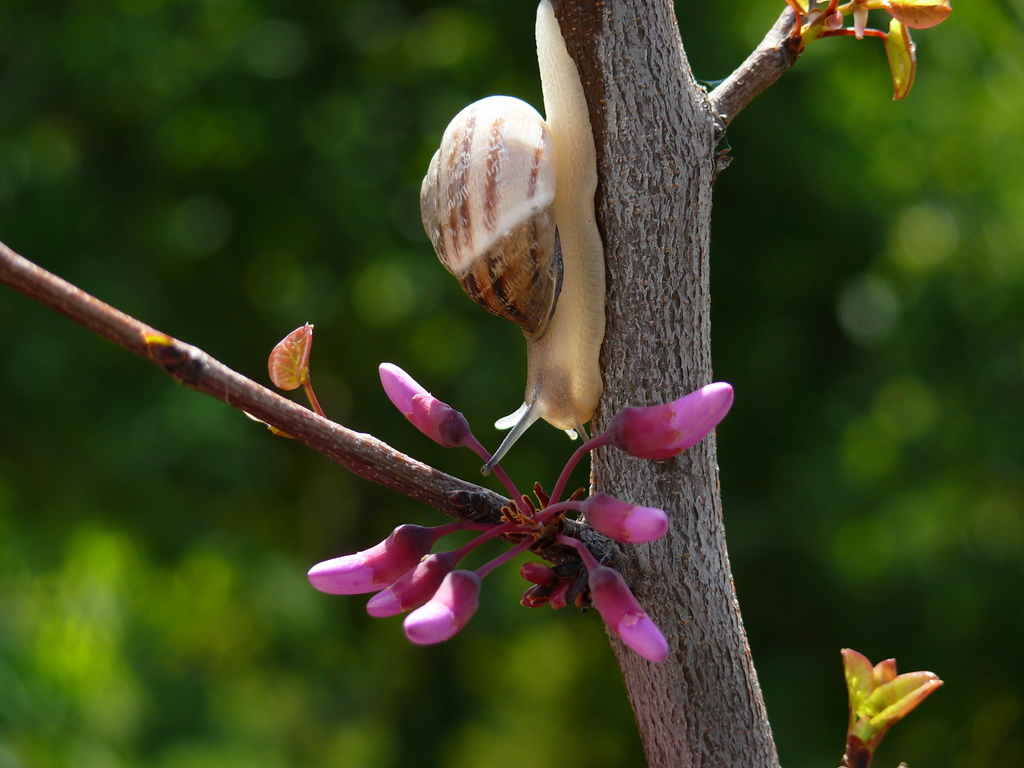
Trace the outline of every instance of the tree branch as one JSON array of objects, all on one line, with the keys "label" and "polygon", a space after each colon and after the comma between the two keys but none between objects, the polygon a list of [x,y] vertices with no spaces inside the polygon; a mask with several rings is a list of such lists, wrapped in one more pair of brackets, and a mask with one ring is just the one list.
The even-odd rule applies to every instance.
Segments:
[{"label": "tree branch", "polygon": [[707,95],[712,109],[717,116],[722,130],[731,122],[734,117],[756,97],[776,81],[800,56],[800,39],[793,34],[796,18],[792,9],[787,6],[759,45],[735,71]]},{"label": "tree branch", "polygon": [[[495,524],[501,522],[500,510],[509,500],[490,490],[449,475],[409,457],[372,436],[345,428],[237,373],[194,346],[178,341],[114,308],[20,256],[0,242],[0,282],[157,365],[183,385],[216,398],[288,434],[361,477],[389,487],[455,518]],[[557,563],[576,557],[575,552],[558,545],[544,551],[544,557]]]}]

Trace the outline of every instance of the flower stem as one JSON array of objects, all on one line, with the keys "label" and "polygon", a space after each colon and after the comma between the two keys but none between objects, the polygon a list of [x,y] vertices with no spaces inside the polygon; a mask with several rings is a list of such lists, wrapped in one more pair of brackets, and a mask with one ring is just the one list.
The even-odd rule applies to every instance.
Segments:
[{"label": "flower stem", "polygon": [[570,500],[547,505],[536,515],[535,519],[539,522],[544,523],[548,522],[558,513],[569,511],[582,511],[583,507],[582,502]]},{"label": "flower stem", "polygon": [[549,506],[558,502],[560,495],[564,490],[572,471],[585,454],[598,447],[607,444],[607,439],[602,435],[598,435],[583,443],[574,453],[564,467],[555,485],[550,498]]},{"label": "flower stem", "polygon": [[578,540],[560,533],[555,539],[560,543],[572,547],[579,553],[588,570],[601,566],[586,546],[582,542]]},{"label": "flower stem", "polygon": [[[498,465],[494,465],[492,471],[502,484],[510,495],[513,502],[520,511],[524,514],[528,514],[528,510],[525,507],[522,496],[513,482],[506,472]],[[474,435],[470,434],[463,444],[470,449],[486,462],[490,461],[491,455],[477,439]]]},{"label": "flower stem", "polygon": [[434,536],[434,542],[452,533],[462,530],[487,531],[495,526],[487,523],[477,523],[466,521],[456,521],[442,525],[435,526],[431,529]]},{"label": "flower stem", "polygon": [[488,562],[476,569],[476,575],[482,579],[491,571],[508,561],[527,549],[530,545],[534,543],[532,538],[527,536],[524,540],[497,557]]},{"label": "flower stem", "polygon": [[451,550],[451,555],[456,558],[456,562],[460,561],[473,550],[490,540],[505,533],[513,532],[517,526],[516,521],[509,521],[496,526],[489,526],[488,530],[455,550]]}]

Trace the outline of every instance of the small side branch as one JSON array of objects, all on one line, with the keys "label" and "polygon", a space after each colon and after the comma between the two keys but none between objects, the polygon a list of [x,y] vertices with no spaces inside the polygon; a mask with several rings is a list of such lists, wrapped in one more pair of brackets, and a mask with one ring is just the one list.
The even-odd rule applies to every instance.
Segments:
[{"label": "small side branch", "polygon": [[787,6],[771,29],[758,46],[738,68],[707,95],[713,110],[723,131],[733,118],[757,96],[769,87],[791,66],[795,63],[801,51],[799,37],[794,35],[796,20],[793,10]]},{"label": "small side branch", "polygon": [[0,242],[0,282],[161,367],[183,385],[216,398],[288,434],[364,478],[392,488],[458,519],[494,523],[500,522],[500,509],[508,501],[494,492],[446,474],[405,455],[376,438],[343,427],[237,373],[199,349],[172,338],[123,313],[16,254]]},{"label": "small side branch", "polygon": [[[289,435],[361,477],[393,489],[457,519],[496,525],[502,523],[502,509],[510,501],[493,491],[439,471],[400,452],[375,437],[346,428],[278,394],[232,370],[198,348],[175,339],[106,304],[68,282],[39,267],[0,243],[0,282],[155,364],[187,388],[205,393]],[[565,520],[566,531],[584,542],[599,558],[610,559],[617,550],[613,542],[574,521]],[[534,553],[555,564],[579,559],[572,548],[540,539]]]}]

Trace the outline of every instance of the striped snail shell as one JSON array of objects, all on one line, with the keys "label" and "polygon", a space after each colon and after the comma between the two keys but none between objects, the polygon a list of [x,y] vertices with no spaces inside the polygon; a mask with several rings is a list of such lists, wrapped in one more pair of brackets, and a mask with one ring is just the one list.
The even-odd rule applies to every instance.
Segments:
[{"label": "striped snail shell", "polygon": [[568,53],[550,1],[540,0],[535,35],[547,120],[521,100],[499,96],[483,99],[460,112],[445,131],[439,151],[434,156],[421,189],[421,212],[426,230],[442,263],[460,282],[469,295],[488,310],[519,324],[527,340],[527,381],[523,406],[495,426],[512,429],[483,470],[487,473],[537,418],[574,435],[594,415],[602,390],[599,356],[605,328],[604,307],[605,281],[603,246],[595,218],[594,200],[597,184],[596,153],[586,100],[576,67]]},{"label": "striped snail shell", "polygon": [[554,311],[562,279],[561,253],[556,244],[554,212],[555,178],[552,134],[542,117],[526,102],[507,96],[491,96],[467,106],[449,123],[421,187],[421,209],[424,226],[444,267],[457,278],[468,295],[488,311],[518,324],[528,340],[542,336]]}]

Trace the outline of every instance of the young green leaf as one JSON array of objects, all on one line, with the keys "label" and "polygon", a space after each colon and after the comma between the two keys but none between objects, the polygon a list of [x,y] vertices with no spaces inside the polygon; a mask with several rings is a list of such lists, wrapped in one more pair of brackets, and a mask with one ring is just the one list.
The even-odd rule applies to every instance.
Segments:
[{"label": "young green leaf", "polygon": [[888,659],[873,666],[865,656],[850,649],[843,649],[842,654],[849,699],[849,717],[846,752],[842,768],[867,768],[870,764],[874,751],[888,730],[943,683],[934,673],[925,671],[897,674],[895,659]]},{"label": "young green leaf", "polygon": [[846,681],[849,697],[851,720],[851,726],[875,687],[872,665],[865,655],[851,649],[842,649],[842,654]]},{"label": "young green leaf", "polygon": [[890,23],[889,31],[884,40],[885,49],[889,60],[894,89],[893,100],[900,100],[908,94],[913,84],[916,68],[916,48],[910,37],[908,28],[898,18],[893,18]]},{"label": "young green leaf", "polygon": [[872,729],[876,732],[883,731],[906,715],[942,683],[934,673],[923,671],[899,675],[876,689],[865,704],[865,713],[869,716]]}]

